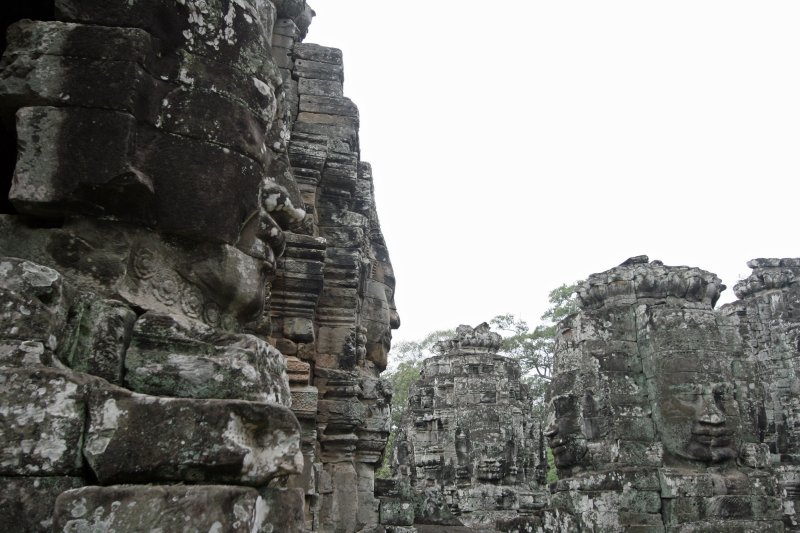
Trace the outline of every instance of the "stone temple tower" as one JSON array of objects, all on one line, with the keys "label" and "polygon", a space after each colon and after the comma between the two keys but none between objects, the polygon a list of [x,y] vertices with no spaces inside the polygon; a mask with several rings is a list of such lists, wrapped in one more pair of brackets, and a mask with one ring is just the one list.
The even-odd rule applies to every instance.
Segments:
[{"label": "stone temple tower", "polygon": [[539,451],[539,431],[531,416],[529,389],[520,381],[521,371],[517,362],[498,354],[502,338],[484,323],[476,327],[459,326],[455,337],[437,344],[438,355],[424,361],[420,377],[410,390],[408,410],[398,431],[394,461],[395,472],[401,485],[407,483],[413,494],[423,495],[424,505],[416,505],[417,521],[457,520],[467,525],[486,525],[501,519],[516,516],[520,510],[531,509],[535,506],[536,469]]}]

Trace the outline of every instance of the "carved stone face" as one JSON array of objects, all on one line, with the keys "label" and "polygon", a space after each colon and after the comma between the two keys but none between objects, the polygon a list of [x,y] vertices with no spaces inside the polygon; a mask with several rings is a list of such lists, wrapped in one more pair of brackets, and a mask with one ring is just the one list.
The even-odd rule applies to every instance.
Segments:
[{"label": "carved stone face", "polygon": [[679,359],[661,362],[660,371],[651,380],[653,415],[658,433],[662,439],[666,461],[687,460],[716,463],[737,458],[739,409],[733,393],[732,379],[715,361],[708,361],[704,371],[679,371],[683,368],[694,370],[698,368],[696,357],[693,363],[683,364],[687,360]]},{"label": "carved stone face", "polygon": [[554,397],[551,401],[551,407],[547,423],[544,430],[544,434],[553,453],[556,466],[560,468],[569,468],[578,464],[586,453],[586,437],[582,429],[581,400],[576,394],[566,394]]},{"label": "carved stone face", "polygon": [[373,255],[371,276],[366,285],[366,293],[364,302],[362,322],[367,331],[366,338],[367,358],[372,361],[381,369],[386,367],[388,353],[391,347],[391,331],[400,327],[400,319],[394,301],[394,292],[395,282],[392,267],[385,247],[380,243],[373,242],[371,250]]},{"label": "carved stone face", "polygon": [[[276,14],[273,3],[262,0],[227,2],[163,2],[159,0],[113,3],[91,0],[61,0],[56,7],[74,23],[21,21],[11,33],[9,83],[0,83],[0,94],[9,99],[31,97],[18,92],[33,79],[60,89],[36,95],[35,105],[22,108],[18,128],[20,147],[10,200],[22,214],[59,219],[66,215],[100,217],[150,231],[154,239],[164,237],[164,246],[146,241],[132,250],[131,260],[148,278],[126,280],[138,306],[176,313],[187,307],[186,316],[206,318],[213,325],[221,314],[236,318],[228,322],[243,322],[259,314],[263,301],[264,283],[282,249],[281,220],[302,217],[285,199],[290,195],[299,206],[299,192],[285,172],[285,124],[281,121],[287,109],[282,93],[282,77],[271,55],[270,45]],[[160,264],[156,272],[147,270],[160,250],[169,248],[175,242],[185,265]],[[219,260],[214,265],[206,253],[191,255],[198,244],[220,247],[211,257]],[[283,195],[274,187],[262,195],[265,177],[284,187]],[[29,61],[44,54],[53,61]],[[104,50],[110,45],[117,51],[111,55]]]}]

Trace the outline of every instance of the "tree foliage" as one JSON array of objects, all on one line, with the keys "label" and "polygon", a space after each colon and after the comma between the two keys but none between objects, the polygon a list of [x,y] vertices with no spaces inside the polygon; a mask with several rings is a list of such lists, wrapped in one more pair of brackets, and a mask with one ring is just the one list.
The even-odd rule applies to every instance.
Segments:
[{"label": "tree foliage", "polygon": [[550,306],[541,317],[542,323],[531,330],[526,322],[510,314],[496,316],[491,321],[492,326],[506,334],[503,341],[503,350],[504,354],[519,361],[524,376],[526,376],[531,385],[541,382],[545,385],[551,380],[554,342],[557,322],[577,310],[577,304],[574,298],[574,293],[577,282],[572,284],[564,284],[550,291],[548,299]]}]

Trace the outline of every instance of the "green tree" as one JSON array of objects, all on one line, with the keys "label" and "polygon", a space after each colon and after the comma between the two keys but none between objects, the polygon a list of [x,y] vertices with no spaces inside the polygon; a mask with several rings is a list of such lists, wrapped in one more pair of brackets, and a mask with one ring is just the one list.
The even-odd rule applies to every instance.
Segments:
[{"label": "green tree", "polygon": [[497,329],[506,334],[503,341],[503,352],[508,356],[518,360],[525,376],[531,381],[540,381],[546,383],[551,381],[554,343],[554,338],[557,323],[563,318],[578,310],[574,296],[576,284],[564,284],[550,291],[548,299],[550,306],[541,317],[542,322],[531,331],[526,321],[522,320],[511,314],[499,315],[491,319],[491,324]]}]

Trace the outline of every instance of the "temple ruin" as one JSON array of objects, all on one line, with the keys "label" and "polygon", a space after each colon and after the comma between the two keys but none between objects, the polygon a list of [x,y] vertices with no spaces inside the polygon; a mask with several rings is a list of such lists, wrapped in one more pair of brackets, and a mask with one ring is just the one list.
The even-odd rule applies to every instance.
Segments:
[{"label": "temple ruin", "polygon": [[[303,0],[10,0],[2,7],[0,62],[0,530],[18,532],[216,532],[427,533],[433,527],[509,532],[593,532],[800,531],[800,259],[751,260],[752,275],[734,286],[738,301],[714,308],[724,285],[714,274],[694,267],[668,266],[639,255],[580,284],[577,296],[580,311],[559,324],[546,423],[537,421],[517,363],[498,354],[501,338],[485,326],[463,326],[425,363],[392,451],[393,478],[376,480],[388,440],[391,388],[381,377],[399,318],[394,302],[395,278],[375,204],[372,170],[359,153],[359,109],[344,95],[342,51],[303,42],[315,12]],[[559,480],[546,486],[545,444],[551,449]]]},{"label": "temple ruin", "polygon": [[[532,401],[527,386],[522,383],[519,363],[497,353],[502,339],[484,323],[475,328],[464,325],[457,327],[455,338],[437,343],[438,355],[424,360],[419,379],[409,391],[409,406],[395,438],[393,468],[396,473],[396,492],[418,495],[413,500],[415,522],[446,524],[450,522],[478,526],[494,526],[495,522],[542,507],[546,501],[543,489],[545,462],[539,444],[540,429],[531,413]],[[382,507],[383,524],[411,525],[407,516],[393,517]]]},{"label": "temple ruin", "polygon": [[697,268],[667,266],[639,255],[604,273],[591,275],[578,289],[580,312],[562,321],[558,331],[551,398],[551,419],[545,430],[559,473],[548,510],[541,516],[544,531],[713,531],[740,532],[798,530],[794,507],[797,481],[793,455],[792,399],[786,388],[796,382],[797,347],[792,305],[797,297],[795,278],[798,260],[754,260],[754,275],[735,286],[740,300],[713,310],[724,284],[715,275]]}]

